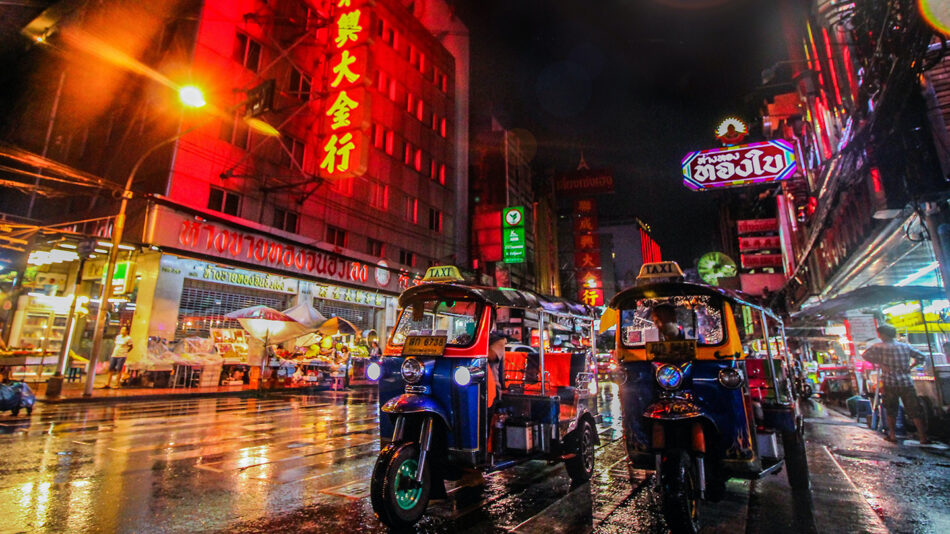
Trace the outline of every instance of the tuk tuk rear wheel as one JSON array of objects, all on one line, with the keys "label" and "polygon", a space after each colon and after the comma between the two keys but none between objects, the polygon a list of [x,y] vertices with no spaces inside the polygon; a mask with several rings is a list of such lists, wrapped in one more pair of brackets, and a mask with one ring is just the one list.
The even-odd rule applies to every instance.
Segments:
[{"label": "tuk tuk rear wheel", "polygon": [[697,534],[700,529],[700,493],[692,460],[689,454],[681,450],[673,450],[663,455],[661,463],[661,472],[656,474],[660,479],[661,505],[666,522],[672,533]]},{"label": "tuk tuk rear wheel", "polygon": [[579,484],[587,481],[592,477],[594,470],[595,437],[593,428],[589,421],[585,419],[581,423],[580,427],[575,430],[574,449],[574,456],[565,460],[565,466],[572,482]]},{"label": "tuk tuk rear wheel", "polygon": [[807,490],[809,487],[809,475],[803,427],[799,426],[797,430],[783,433],[783,445],[785,460],[785,466],[789,483],[792,488],[796,490]]},{"label": "tuk tuk rear wheel", "polygon": [[418,468],[419,446],[413,442],[393,444],[382,451],[375,465],[371,481],[371,499],[374,510],[381,521],[388,526],[395,528],[407,527],[416,523],[424,513],[428,503],[431,486],[430,469],[424,467],[422,481],[416,483],[415,478]]}]

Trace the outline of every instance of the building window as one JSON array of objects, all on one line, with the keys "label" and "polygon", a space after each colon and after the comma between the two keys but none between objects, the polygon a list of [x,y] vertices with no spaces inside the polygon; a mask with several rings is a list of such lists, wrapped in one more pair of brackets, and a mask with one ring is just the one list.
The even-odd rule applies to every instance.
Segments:
[{"label": "building window", "polygon": [[337,195],[342,196],[349,197],[353,195],[353,187],[354,179],[350,178],[351,179],[345,179],[333,181],[331,186],[331,190],[335,192]]},{"label": "building window", "polygon": [[443,227],[443,216],[441,211],[434,208],[429,208],[429,229],[437,232],[441,232]]},{"label": "building window", "polygon": [[411,144],[407,141],[404,146],[404,156],[403,163],[406,165],[410,165],[412,161],[413,153],[413,149]]},{"label": "building window", "polygon": [[425,54],[421,52],[419,54],[418,69],[420,73],[425,74],[426,62]]},{"label": "building window", "polygon": [[389,99],[396,103],[397,100],[397,83],[394,79],[390,79],[389,84],[388,93]]},{"label": "building window", "polygon": [[414,167],[417,172],[421,172],[423,165],[423,153],[421,149],[416,149],[414,159]]},{"label": "building window", "polygon": [[311,85],[311,78],[293,67],[290,74],[289,92],[298,99],[304,101],[310,101]]},{"label": "building window", "polygon": [[262,51],[262,45],[247,35],[240,32],[236,34],[236,39],[233,54],[234,60],[238,62],[251,71],[257,72],[260,66],[261,55]]},{"label": "building window", "polygon": [[226,120],[222,121],[219,137],[223,140],[232,144],[245,150],[249,150],[250,146],[250,129],[244,120],[242,114],[236,114],[232,120]]},{"label": "building window", "polygon": [[368,244],[367,251],[371,256],[381,258],[385,257],[385,244],[381,241],[375,239],[369,238],[367,241]]},{"label": "building window", "polygon": [[288,232],[297,233],[298,231],[298,214],[290,211],[279,208],[275,208],[274,213],[274,227]]},{"label": "building window", "polygon": [[376,86],[378,91],[382,93],[387,91],[388,87],[388,77],[385,72],[381,70],[377,72],[377,81]]},{"label": "building window", "polygon": [[298,165],[302,170],[304,162],[305,144],[300,140],[286,135],[286,140],[284,146],[287,150],[282,150],[281,165],[285,167],[294,167],[291,162],[296,162],[297,167]]},{"label": "building window", "polygon": [[429,176],[430,180],[435,180],[438,174],[438,166],[437,162],[433,159],[434,160],[430,160],[430,172]]},{"label": "building window", "polygon": [[331,244],[337,247],[344,248],[346,247],[346,240],[347,236],[346,231],[338,227],[337,227],[328,224],[327,229],[326,241]]},{"label": "building window", "polygon": [[388,155],[394,155],[395,135],[393,131],[387,131],[386,133],[385,146],[385,150]]},{"label": "building window", "polygon": [[224,213],[231,215],[238,216],[240,207],[240,195],[232,192],[217,188],[210,188],[207,207],[212,210]]},{"label": "building window", "polygon": [[439,182],[441,185],[445,185],[446,181],[446,168],[445,164],[440,164],[439,167]]},{"label": "building window", "polygon": [[420,121],[424,122],[424,104],[422,99],[418,99],[416,102],[416,108],[415,112],[416,118]]},{"label": "building window", "polygon": [[418,223],[418,200],[412,197],[406,197],[405,215],[407,220],[413,223]]},{"label": "building window", "polygon": [[404,249],[400,249],[399,259],[399,263],[412,267],[415,266],[415,254],[412,252]]},{"label": "building window", "polygon": [[440,135],[444,138],[446,138],[447,134],[447,119],[443,117],[440,121],[439,127],[439,131]]},{"label": "building window", "polygon": [[373,131],[374,147],[379,149],[383,149],[385,138],[385,131],[383,127],[379,124],[374,124]]},{"label": "building window", "polygon": [[407,91],[407,103],[406,112],[412,114],[414,111],[414,105],[415,101],[414,97],[412,93]]},{"label": "building window", "polygon": [[448,78],[446,74],[441,74],[439,80],[439,86],[441,90],[444,94],[448,92]]},{"label": "building window", "polygon": [[389,191],[388,185],[376,183],[372,184],[372,191],[370,201],[370,205],[374,208],[382,210],[388,209]]}]

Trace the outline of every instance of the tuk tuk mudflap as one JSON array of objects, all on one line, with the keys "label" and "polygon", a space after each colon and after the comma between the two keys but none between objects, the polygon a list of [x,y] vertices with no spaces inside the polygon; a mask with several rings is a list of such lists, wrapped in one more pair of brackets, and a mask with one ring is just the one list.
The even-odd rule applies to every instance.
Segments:
[{"label": "tuk tuk mudflap", "polygon": [[447,428],[451,428],[449,421],[448,413],[436,400],[431,397],[426,395],[406,393],[393,398],[388,401],[381,407],[381,411],[392,415],[419,413],[427,412],[436,414],[443,420]]}]

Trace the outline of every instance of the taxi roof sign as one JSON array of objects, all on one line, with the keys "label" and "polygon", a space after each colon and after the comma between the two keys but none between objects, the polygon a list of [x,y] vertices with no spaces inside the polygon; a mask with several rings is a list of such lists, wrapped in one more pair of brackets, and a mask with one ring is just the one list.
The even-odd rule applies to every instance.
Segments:
[{"label": "taxi roof sign", "polygon": [[663,262],[646,263],[642,265],[636,280],[644,280],[660,278],[675,278],[684,276],[682,271],[678,264],[674,261],[661,261]]},{"label": "taxi roof sign", "polygon": [[454,282],[465,281],[457,267],[449,265],[447,266],[433,266],[428,268],[423,278],[423,282]]}]

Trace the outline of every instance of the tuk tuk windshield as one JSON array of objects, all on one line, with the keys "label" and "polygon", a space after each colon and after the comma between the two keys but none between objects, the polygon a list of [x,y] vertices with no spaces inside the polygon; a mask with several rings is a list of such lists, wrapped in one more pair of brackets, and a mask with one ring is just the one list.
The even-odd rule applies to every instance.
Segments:
[{"label": "tuk tuk windshield", "polygon": [[392,345],[402,345],[408,336],[421,335],[427,335],[446,336],[448,346],[468,346],[473,342],[483,306],[478,302],[466,300],[426,300],[413,303],[405,307],[395,328],[392,338]]},{"label": "tuk tuk windshield", "polygon": [[706,295],[645,298],[638,300],[635,307],[623,309],[621,313],[621,341],[625,347],[643,347],[648,341],[696,340],[699,345],[719,345],[724,341],[725,335],[721,299]]}]

